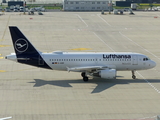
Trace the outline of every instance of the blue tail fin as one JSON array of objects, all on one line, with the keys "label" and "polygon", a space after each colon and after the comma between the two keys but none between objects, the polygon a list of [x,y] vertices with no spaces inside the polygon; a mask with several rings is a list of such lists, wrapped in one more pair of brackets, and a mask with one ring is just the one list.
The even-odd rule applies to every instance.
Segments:
[{"label": "blue tail fin", "polygon": [[9,29],[10,29],[10,33],[12,38],[14,48],[17,55],[21,55],[21,54],[25,55],[23,54],[27,55],[34,54],[38,54],[38,52],[34,47],[28,40],[21,32],[18,28],[13,26],[14,27],[10,26]]},{"label": "blue tail fin", "polygon": [[17,58],[17,60],[18,62],[30,65],[44,68],[51,69],[46,63],[43,59],[41,55],[30,42],[17,27],[13,26],[10,26],[9,29],[10,29],[10,33],[11,35],[14,48]]}]

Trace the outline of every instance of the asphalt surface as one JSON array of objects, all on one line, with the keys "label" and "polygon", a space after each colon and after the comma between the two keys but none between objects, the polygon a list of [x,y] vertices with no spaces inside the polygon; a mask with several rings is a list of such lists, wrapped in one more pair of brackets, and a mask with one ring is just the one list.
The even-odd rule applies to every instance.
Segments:
[{"label": "asphalt surface", "polygon": [[[25,15],[12,12],[0,16],[0,118],[12,116],[12,120],[69,120],[114,119],[154,119],[156,115],[160,114],[160,56],[160,26],[160,12],[135,12],[135,15],[130,15],[126,13],[123,15],[112,15],[114,14],[101,15],[100,12],[47,12],[40,16],[36,13],[35,15]],[[85,51],[104,52],[138,52],[146,55],[156,62],[158,64],[155,68],[148,70],[136,72],[137,80],[132,80],[130,71],[117,72],[117,80],[106,80],[98,78],[90,79],[89,82],[83,82],[80,73],[54,71],[42,69],[17,63],[4,59],[5,56],[13,52],[14,52],[9,31],[8,26],[17,26],[32,43],[37,49],[43,52],[51,52],[57,50],[77,52]]]}]

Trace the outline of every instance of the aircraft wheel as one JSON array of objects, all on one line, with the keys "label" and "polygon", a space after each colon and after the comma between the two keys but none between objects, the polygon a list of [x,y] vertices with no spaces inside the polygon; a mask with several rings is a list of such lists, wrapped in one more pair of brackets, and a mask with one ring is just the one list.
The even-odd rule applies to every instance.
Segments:
[{"label": "aircraft wheel", "polygon": [[82,72],[81,75],[82,77],[86,77],[85,74],[85,72]]},{"label": "aircraft wheel", "polygon": [[86,83],[88,81],[88,77],[83,77],[83,79]]},{"label": "aircraft wheel", "polygon": [[136,76],[134,75],[131,77],[134,79],[136,79]]},{"label": "aircraft wheel", "polygon": [[136,71],[132,71],[132,78],[135,79],[136,79],[135,72]]}]

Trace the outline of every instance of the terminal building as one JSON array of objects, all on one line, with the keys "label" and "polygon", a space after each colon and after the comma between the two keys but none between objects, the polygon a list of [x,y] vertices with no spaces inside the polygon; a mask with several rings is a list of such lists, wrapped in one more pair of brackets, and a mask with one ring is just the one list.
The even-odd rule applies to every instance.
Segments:
[{"label": "terminal building", "polygon": [[80,0],[63,0],[63,10],[66,11],[103,11],[101,10],[107,11],[112,10],[112,4],[110,4],[110,0],[82,0],[84,1]]}]

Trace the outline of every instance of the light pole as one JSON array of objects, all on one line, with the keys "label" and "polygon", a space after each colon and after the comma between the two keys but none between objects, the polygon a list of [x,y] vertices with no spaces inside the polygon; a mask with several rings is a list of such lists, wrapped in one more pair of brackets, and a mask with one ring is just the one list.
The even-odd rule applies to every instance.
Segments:
[{"label": "light pole", "polygon": [[25,13],[25,11],[26,1],[24,0],[23,7],[24,15]]},{"label": "light pole", "polygon": [[111,14],[111,12],[112,0],[110,0],[108,4],[109,10],[109,14]]}]

